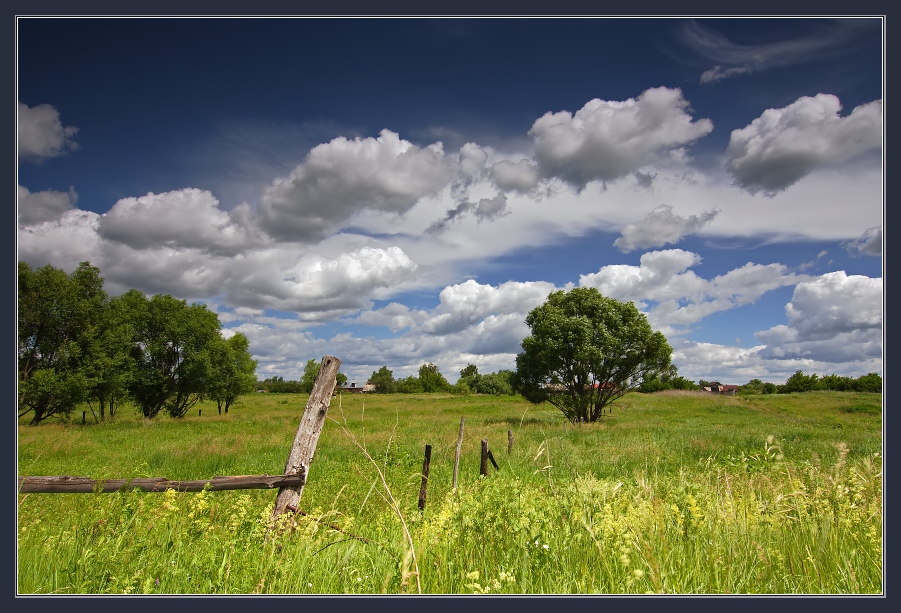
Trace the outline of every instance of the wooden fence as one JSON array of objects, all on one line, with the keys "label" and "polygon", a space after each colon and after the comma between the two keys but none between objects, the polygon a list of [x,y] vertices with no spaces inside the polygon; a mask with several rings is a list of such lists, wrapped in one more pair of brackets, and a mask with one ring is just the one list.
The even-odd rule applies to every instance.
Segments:
[{"label": "wooden fence", "polygon": [[[164,492],[169,489],[184,492],[214,491],[252,489],[279,489],[271,516],[273,520],[280,515],[288,512],[299,513],[298,505],[320,434],[324,425],[331,398],[336,385],[336,378],[341,361],[333,356],[324,356],[289,454],[283,475],[235,476],[219,476],[204,480],[172,480],[161,478],[99,479],[71,476],[18,476],[19,493],[109,493],[126,490],[137,490],[147,492]],[[425,506],[431,450],[431,445],[426,445],[419,499],[419,509],[423,510]],[[498,465],[488,447],[488,439],[482,439],[480,475],[487,475],[488,460],[499,471]],[[457,478],[465,419],[461,418],[453,472],[453,489],[457,487]],[[508,430],[508,455],[513,451],[513,434]]]}]

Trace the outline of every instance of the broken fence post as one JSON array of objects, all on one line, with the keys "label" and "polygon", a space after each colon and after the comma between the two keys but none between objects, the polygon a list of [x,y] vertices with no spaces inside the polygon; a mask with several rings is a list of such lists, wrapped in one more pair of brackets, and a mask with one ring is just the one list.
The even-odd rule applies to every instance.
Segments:
[{"label": "broken fence post", "polygon": [[456,446],[454,467],[453,472],[453,483],[452,488],[456,491],[459,462],[464,429],[465,417],[461,417],[459,433]]},{"label": "broken fence post", "polygon": [[[332,394],[336,385],[336,377],[341,361],[333,356],[324,356],[296,434],[287,460],[284,475],[303,475],[305,482],[321,431],[324,425]],[[296,513],[304,484],[297,486],[280,488],[271,516],[273,522],[282,514],[288,512]]]},{"label": "broken fence post", "polygon": [[431,445],[426,444],[424,461],[422,473],[422,480],[419,494],[418,507],[420,511],[424,510],[426,502],[426,494],[429,470],[431,451],[432,450]]},{"label": "broken fence post", "polygon": [[489,449],[487,455],[488,458],[496,470],[499,470],[499,467],[494,458],[492,453]]}]

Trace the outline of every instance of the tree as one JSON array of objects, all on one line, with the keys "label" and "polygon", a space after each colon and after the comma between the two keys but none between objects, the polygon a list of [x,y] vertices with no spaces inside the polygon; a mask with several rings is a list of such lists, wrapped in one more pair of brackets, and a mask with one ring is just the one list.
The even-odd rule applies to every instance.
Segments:
[{"label": "tree", "polygon": [[374,371],[368,381],[375,386],[375,393],[391,393],[395,391],[395,381],[393,377],[393,372],[386,367],[388,366],[383,366],[378,371]]},{"label": "tree", "polygon": [[422,365],[419,370],[419,381],[423,392],[446,392],[450,390],[450,384],[440,372],[437,366],[431,363],[427,363]]},{"label": "tree", "polygon": [[70,275],[49,265],[33,270],[26,262],[18,262],[18,341],[17,345],[18,399],[17,411],[20,418],[33,412],[31,424],[35,425],[52,416],[67,415],[87,396],[90,382],[86,367],[96,346],[91,342],[102,319],[104,302],[107,298],[98,269],[83,261]]},{"label": "tree", "polygon": [[645,316],[631,302],[625,303],[603,296],[596,289],[576,287],[568,292],[558,291],[550,294],[546,302],[530,312],[525,320],[532,334],[522,341],[523,352],[516,357],[517,376],[522,394],[533,403],[549,402],[558,408],[571,422],[599,420],[608,405],[643,382],[666,371],[670,365],[672,349],[662,333],[653,331]]},{"label": "tree", "polygon": [[90,358],[85,369],[89,380],[87,398],[89,406],[96,400],[99,409],[100,419],[104,420],[108,410],[109,418],[114,417],[116,405],[127,397],[129,384],[134,370],[134,362],[130,352],[131,344],[134,333],[134,321],[130,312],[127,298],[120,296],[110,300],[103,305],[102,314],[99,325],[93,329],[88,339],[91,344]]},{"label": "tree", "polygon": [[320,365],[315,359],[311,359],[306,362],[303,375],[301,379],[301,389],[303,393],[311,393],[317,376],[318,376]]},{"label": "tree", "polygon": [[808,375],[804,375],[803,371],[799,370],[789,377],[784,385],[779,388],[779,393],[806,392],[819,389],[819,383],[817,374]]},{"label": "tree", "polygon": [[208,393],[212,374],[212,360],[211,349],[216,339],[221,338],[218,317],[203,304],[188,305],[184,300],[178,300],[169,295],[157,295],[148,300],[134,289],[127,293],[131,311],[135,319],[135,330],[131,350],[135,365],[134,377],[130,385],[130,394],[144,416],[151,419],[164,409],[173,417],[180,418]]},{"label": "tree", "polygon": [[883,381],[881,376],[878,373],[872,372],[858,378],[854,383],[854,390],[862,392],[878,393],[882,392]]},{"label": "tree", "polygon": [[220,415],[223,411],[227,414],[231,405],[240,395],[253,392],[256,385],[256,375],[257,361],[253,360],[249,350],[249,342],[246,336],[240,333],[236,333],[228,339],[219,338],[212,343],[210,348],[212,364],[212,369],[208,393],[209,397],[217,402],[217,408]]}]

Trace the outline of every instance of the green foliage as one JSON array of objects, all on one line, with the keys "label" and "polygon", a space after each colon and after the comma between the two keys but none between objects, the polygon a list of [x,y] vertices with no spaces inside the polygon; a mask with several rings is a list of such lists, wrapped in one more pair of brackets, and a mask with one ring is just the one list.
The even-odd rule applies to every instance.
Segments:
[{"label": "green foliage", "polygon": [[437,366],[431,363],[427,363],[422,365],[419,370],[419,381],[423,391],[427,393],[434,392],[446,392],[450,390],[450,384],[440,372]]},{"label": "green foliage", "polygon": [[304,372],[300,381],[300,387],[302,392],[307,394],[311,393],[320,369],[320,363],[314,359],[310,359],[305,363]]},{"label": "green foliage", "polygon": [[746,384],[739,387],[739,394],[746,395],[771,394],[778,392],[776,384],[768,382],[763,382],[762,380],[755,378],[750,381]]},{"label": "green foliage", "polygon": [[523,352],[516,357],[517,373],[523,395],[534,403],[549,402],[555,406],[572,422],[594,422],[604,414],[604,408],[628,391],[639,387],[643,381],[666,372],[670,365],[672,350],[662,333],[653,331],[644,314],[640,313],[632,302],[625,303],[603,296],[596,289],[577,287],[568,292],[560,291],[551,293],[545,303],[531,311],[525,320],[532,334],[522,341]]},{"label": "green foliage", "polygon": [[249,351],[249,342],[246,336],[239,332],[226,340],[220,337],[214,340],[210,347],[211,362],[212,369],[207,394],[209,398],[216,401],[219,414],[224,410],[227,415],[230,407],[239,396],[253,392],[256,385],[256,375],[257,361],[253,360]]},{"label": "green foliage", "polygon": [[375,386],[375,393],[391,393],[395,391],[395,381],[393,377],[393,372],[385,366],[376,371],[373,372],[369,379],[370,383]]},{"label": "green foliage", "polygon": [[217,316],[201,304],[188,305],[184,300],[178,300],[168,295],[156,295],[148,300],[132,289],[129,298],[134,319],[134,337],[130,353],[136,365],[130,388],[131,395],[144,417],[153,419],[163,408],[171,417],[183,417],[208,391],[208,386],[213,374],[213,359],[211,348],[220,336],[220,326]]},{"label": "green foliage", "polygon": [[409,377],[398,379],[395,383],[395,391],[404,394],[419,394],[424,392],[424,388],[419,378],[415,376],[409,376]]},{"label": "green foliage", "polygon": [[869,373],[860,377],[856,380],[848,377],[832,374],[820,378],[817,374],[807,375],[799,370],[789,377],[784,385],[778,387],[778,393],[807,392],[818,390],[843,391],[852,391],[872,393],[882,392],[882,377],[877,373]]},{"label": "green foliage", "polygon": [[479,374],[477,366],[469,363],[460,373],[460,378],[455,387],[455,393],[471,393],[497,395],[515,395],[514,379],[515,373],[509,370],[501,370],[495,373]]},{"label": "green foliage", "polygon": [[88,396],[101,349],[100,331],[106,297],[98,269],[83,261],[71,275],[48,265],[34,271],[26,262],[19,262],[18,267],[18,416],[33,413],[32,424],[37,424],[51,416],[67,415]]}]

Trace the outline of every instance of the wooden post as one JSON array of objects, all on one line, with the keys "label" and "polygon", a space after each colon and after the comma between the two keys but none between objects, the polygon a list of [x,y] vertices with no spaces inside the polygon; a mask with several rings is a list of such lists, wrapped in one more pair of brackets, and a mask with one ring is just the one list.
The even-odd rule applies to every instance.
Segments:
[{"label": "wooden post", "polygon": [[481,439],[481,456],[480,471],[480,475],[487,475],[488,453],[488,443],[487,439]]},{"label": "wooden post", "polygon": [[85,425],[86,423],[86,412],[83,411],[83,417],[82,424]]},{"label": "wooden post", "polygon": [[202,411],[200,408],[198,411],[198,416],[201,416],[202,415]]},{"label": "wooden post", "polygon": [[425,449],[425,455],[422,473],[422,480],[419,494],[418,507],[420,511],[424,510],[426,502],[426,493],[430,462],[431,450],[432,450],[431,445],[426,444]]},{"label": "wooden post", "polygon": [[[287,460],[284,475],[304,475],[305,482],[320,434],[325,422],[327,412],[336,383],[336,378],[341,362],[338,358],[331,356],[323,356],[320,368],[301,420]],[[296,513],[303,488],[303,484],[297,486],[280,488],[271,516],[273,521],[280,515],[286,512]]]},{"label": "wooden post", "polygon": [[464,429],[465,417],[461,417],[458,439],[456,446],[454,467],[453,472],[453,483],[452,488],[456,491],[459,462]]},{"label": "wooden post", "polygon": [[510,455],[512,451],[514,438],[513,439],[512,431],[508,429],[508,441],[507,454]]}]

